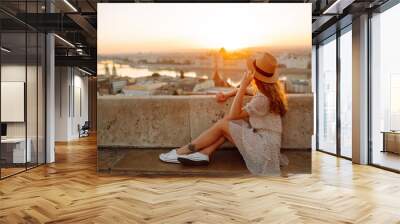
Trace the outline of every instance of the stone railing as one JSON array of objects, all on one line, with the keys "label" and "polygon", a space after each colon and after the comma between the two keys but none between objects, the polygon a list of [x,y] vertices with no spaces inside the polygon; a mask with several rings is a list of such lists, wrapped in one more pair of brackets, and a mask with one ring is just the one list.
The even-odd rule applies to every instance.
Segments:
[{"label": "stone railing", "polygon": [[[231,99],[225,103],[217,103],[214,96],[147,96],[143,97],[123,96],[98,96],[97,121],[98,128],[97,136],[99,148],[170,148],[180,146],[186,144],[215,122],[226,114],[232,101]],[[283,131],[282,148],[299,149],[307,149],[311,148],[311,138],[313,131],[313,98],[311,94],[288,94],[289,107],[289,111],[283,119]]]}]

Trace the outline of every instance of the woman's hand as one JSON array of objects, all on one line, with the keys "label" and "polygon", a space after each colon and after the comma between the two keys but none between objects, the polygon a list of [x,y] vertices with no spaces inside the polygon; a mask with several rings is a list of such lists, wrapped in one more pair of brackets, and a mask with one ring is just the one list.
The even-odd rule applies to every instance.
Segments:
[{"label": "woman's hand", "polygon": [[222,92],[218,92],[216,95],[216,100],[219,102],[224,102],[230,97],[228,96]]},{"label": "woman's hand", "polygon": [[253,71],[248,71],[243,77],[241,81],[241,82],[240,86],[244,88],[245,88],[250,84],[254,77],[254,75]]}]

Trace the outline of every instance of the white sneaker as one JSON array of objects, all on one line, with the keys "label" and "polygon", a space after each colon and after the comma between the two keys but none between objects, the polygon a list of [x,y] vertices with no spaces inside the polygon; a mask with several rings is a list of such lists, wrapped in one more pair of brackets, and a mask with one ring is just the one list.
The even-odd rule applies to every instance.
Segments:
[{"label": "white sneaker", "polygon": [[196,152],[191,154],[185,155],[178,155],[178,161],[184,165],[192,165],[190,166],[197,165],[208,165],[209,163],[209,156],[205,154],[198,152]]},{"label": "white sneaker", "polygon": [[178,158],[178,154],[176,153],[176,149],[174,149],[166,153],[162,153],[159,155],[159,159],[164,162],[171,163],[180,163],[177,158]]}]

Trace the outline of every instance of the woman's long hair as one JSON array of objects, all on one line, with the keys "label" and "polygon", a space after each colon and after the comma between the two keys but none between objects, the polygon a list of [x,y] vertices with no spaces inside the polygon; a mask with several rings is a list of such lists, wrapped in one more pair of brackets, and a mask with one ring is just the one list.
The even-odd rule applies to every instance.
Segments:
[{"label": "woman's long hair", "polygon": [[267,96],[270,101],[269,108],[270,106],[270,112],[273,113],[283,116],[285,115],[288,109],[288,106],[286,94],[284,90],[284,89],[279,81],[275,83],[265,83],[254,78],[254,82],[256,89],[266,96]]}]

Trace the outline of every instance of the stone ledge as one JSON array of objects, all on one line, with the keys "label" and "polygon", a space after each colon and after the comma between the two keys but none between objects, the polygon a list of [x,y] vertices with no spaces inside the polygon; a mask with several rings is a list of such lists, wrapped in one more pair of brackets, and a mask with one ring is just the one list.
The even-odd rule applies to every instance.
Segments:
[{"label": "stone ledge", "polygon": [[[171,148],[180,146],[186,144],[215,122],[226,114],[232,101],[232,99],[224,103],[217,103],[213,95],[206,96],[102,96],[98,97],[97,119],[98,134],[97,136],[98,146],[104,148],[108,147],[113,148],[119,147],[140,148]],[[311,138],[313,131],[313,98],[311,94],[288,94],[289,107],[289,111],[283,119],[283,131],[282,148],[294,149],[299,148],[311,148]]]},{"label": "stone ledge", "polygon": [[[250,175],[250,174],[238,150],[231,148],[227,148],[216,151],[213,155],[208,166],[184,166],[180,164],[173,164],[161,162],[158,157],[159,154],[169,151],[166,149],[139,149],[135,150],[123,148],[117,149],[99,149],[97,167],[98,172],[111,174],[122,175],[147,176],[145,175],[155,176],[197,176],[234,177]],[[291,150],[286,150],[282,149],[281,152],[287,156],[290,162],[288,166],[282,167],[281,174],[311,173],[311,149]]]}]

